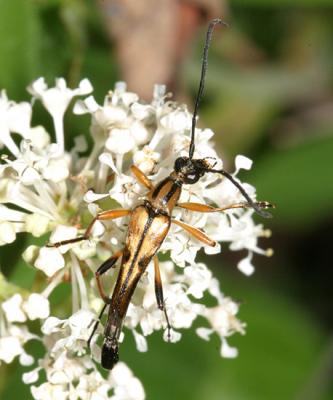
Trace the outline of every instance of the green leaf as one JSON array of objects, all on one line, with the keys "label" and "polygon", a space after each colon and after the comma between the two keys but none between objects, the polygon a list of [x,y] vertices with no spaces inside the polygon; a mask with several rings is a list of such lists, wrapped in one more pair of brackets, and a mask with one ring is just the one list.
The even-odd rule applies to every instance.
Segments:
[{"label": "green leaf", "polygon": [[1,39],[0,44],[0,88],[6,88],[11,96],[22,96],[25,92],[25,88],[36,75],[37,67],[39,63],[40,31],[39,21],[35,6],[33,1],[21,0],[0,0],[0,35]]},{"label": "green leaf", "polygon": [[7,299],[15,294],[19,293],[22,295],[27,294],[26,291],[19,287],[7,281],[4,275],[0,272],[0,302],[3,301],[7,300]]},{"label": "green leaf", "polygon": [[244,8],[254,6],[265,8],[278,7],[278,8],[285,7],[297,7],[297,6],[301,7],[305,6],[316,7],[316,8],[324,6],[327,7],[333,7],[333,4],[331,0],[230,0],[231,5],[238,6],[238,7],[243,6]]},{"label": "green leaf", "polygon": [[321,222],[333,213],[333,187],[331,183],[333,144],[333,137],[322,137],[322,138],[305,142],[297,147],[266,152],[262,159],[256,160],[250,180],[258,189],[261,198],[275,203],[277,207],[274,211],[273,223],[286,225],[290,227],[311,226]]}]

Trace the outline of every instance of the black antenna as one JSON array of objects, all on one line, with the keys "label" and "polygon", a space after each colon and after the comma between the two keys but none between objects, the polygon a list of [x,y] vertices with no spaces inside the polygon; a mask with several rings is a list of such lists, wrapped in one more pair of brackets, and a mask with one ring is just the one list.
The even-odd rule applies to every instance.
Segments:
[{"label": "black antenna", "polygon": [[198,92],[197,95],[192,120],[191,136],[191,140],[189,150],[189,158],[192,159],[194,154],[195,146],[194,142],[195,136],[195,131],[198,109],[203,92],[207,67],[208,65],[208,51],[210,44],[213,32],[215,25],[220,24],[220,25],[229,26],[225,22],[218,18],[217,18],[210,21],[206,36],[205,44],[203,54],[201,74]]},{"label": "black antenna", "polygon": [[272,214],[268,212],[263,210],[263,209],[268,208],[275,208],[274,204],[265,201],[255,202],[251,199],[244,189],[241,184],[234,179],[233,176],[224,170],[220,170],[210,169],[208,168],[204,170],[208,172],[219,173],[224,176],[228,179],[236,186],[247,201],[248,202],[248,206],[254,209],[256,213],[265,218],[272,218]]},{"label": "black antenna", "polygon": [[[192,159],[195,149],[195,132],[198,109],[203,93],[206,73],[208,64],[208,52],[214,28],[217,24],[221,25],[228,26],[225,22],[218,18],[217,18],[210,21],[207,32],[203,54],[201,74],[198,92],[197,94],[192,120],[191,136],[191,140],[189,148],[189,159]],[[256,202],[252,200],[246,192],[242,185],[235,180],[232,175],[224,170],[219,170],[204,168],[206,172],[218,173],[224,176],[232,182],[236,186],[247,201],[246,205],[254,209],[256,213],[265,218],[270,218],[273,216],[268,212],[263,210],[267,208],[274,207],[274,205],[268,202]]]}]

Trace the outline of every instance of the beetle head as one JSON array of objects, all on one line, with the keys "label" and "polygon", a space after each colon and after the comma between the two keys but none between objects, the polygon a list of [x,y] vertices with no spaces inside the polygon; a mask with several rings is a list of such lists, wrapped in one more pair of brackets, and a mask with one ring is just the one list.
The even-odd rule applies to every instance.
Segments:
[{"label": "beetle head", "polygon": [[184,183],[189,184],[193,184],[197,182],[205,173],[209,165],[205,159],[191,159],[185,156],[183,157],[179,157],[175,160],[174,169],[178,176]]}]

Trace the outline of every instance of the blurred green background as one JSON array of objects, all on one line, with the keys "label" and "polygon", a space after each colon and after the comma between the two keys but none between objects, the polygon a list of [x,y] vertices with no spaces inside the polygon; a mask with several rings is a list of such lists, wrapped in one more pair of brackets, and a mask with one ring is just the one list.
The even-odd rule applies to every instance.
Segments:
[{"label": "blurred green background", "polygon": [[[38,76],[44,76],[51,85],[55,77],[64,76],[73,87],[82,77],[89,77],[95,89],[94,95],[100,103],[116,80],[126,79],[130,88],[148,99],[154,82],[167,83],[177,99],[186,101],[192,107],[199,78],[201,54],[207,19],[222,15],[231,27],[217,31],[211,49],[205,97],[200,112],[201,124],[213,128],[218,149],[231,170],[234,155],[241,153],[255,159],[253,170],[242,175],[242,179],[256,185],[259,199],[272,201],[277,205],[273,220],[261,221],[274,232],[272,238],[261,240],[261,247],[274,247],[275,254],[273,258],[255,257],[256,273],[249,279],[234,268],[241,255],[228,252],[205,260],[219,278],[225,294],[242,301],[240,318],[248,324],[246,337],[231,337],[230,344],[238,346],[240,354],[236,360],[220,359],[218,338],[205,343],[192,332],[185,332],[180,343],[172,346],[163,342],[160,333],[149,338],[150,352],[138,354],[129,338],[122,347],[122,357],[144,384],[148,399],[296,400],[333,400],[333,363],[332,264],[329,260],[333,226],[333,193],[331,161],[333,157],[333,0],[297,0],[161,1],[158,6],[149,0],[138,2],[105,0],[100,2],[73,0],[0,0],[0,88],[6,88],[10,98],[17,101],[30,99],[24,88]],[[8,367],[0,365],[0,399],[30,399],[30,391],[21,382],[21,370],[17,363]],[[21,237],[16,244],[0,250],[0,263],[5,274],[11,279],[28,282],[28,269],[19,260],[20,250],[26,246],[26,238]],[[67,115],[68,148],[75,134],[88,133],[89,119]],[[49,118],[37,104],[34,121],[50,126]]]}]

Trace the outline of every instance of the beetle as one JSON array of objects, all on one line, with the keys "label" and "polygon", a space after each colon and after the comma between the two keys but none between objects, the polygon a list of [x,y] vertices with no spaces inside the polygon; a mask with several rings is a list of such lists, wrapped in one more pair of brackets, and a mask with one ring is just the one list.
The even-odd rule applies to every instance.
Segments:
[{"label": "beetle", "polygon": [[[95,221],[111,220],[126,216],[130,216],[124,249],[114,254],[101,265],[95,273],[98,290],[105,304],[101,312],[99,319],[101,318],[106,308],[109,307],[101,355],[101,363],[104,368],[111,370],[119,359],[119,339],[124,319],[130,302],[137,285],[151,260],[153,260],[155,276],[155,291],[158,308],[164,313],[166,320],[169,340],[171,328],[165,306],[161,279],[158,262],[157,253],[168,233],[171,223],[176,224],[198,240],[209,246],[215,246],[216,242],[210,238],[202,231],[181,221],[172,219],[172,211],[176,206],[187,210],[206,213],[217,212],[222,212],[229,209],[252,207],[261,217],[270,218],[271,214],[264,210],[274,205],[265,201],[256,202],[252,200],[241,185],[227,172],[223,169],[216,169],[209,163],[208,158],[198,159],[194,158],[195,146],[195,130],[199,104],[203,93],[207,67],[208,51],[213,31],[216,25],[227,25],[219,18],[210,21],[207,32],[204,48],[200,82],[192,118],[191,137],[188,156],[178,157],[175,161],[172,173],[155,186],[147,176],[136,166],[131,166],[131,171],[138,181],[148,189],[148,193],[143,201],[131,210],[125,209],[114,209],[99,213],[91,222],[83,235],[76,238],[57,242],[48,246],[56,247],[88,239]],[[246,201],[220,208],[194,202],[178,203],[183,185],[189,185],[197,183],[206,173],[213,173],[222,175],[231,181],[239,190]],[[104,291],[101,280],[101,276],[114,266],[121,256],[121,266],[111,298]],[[98,320],[88,341],[89,345],[97,327]]]}]

